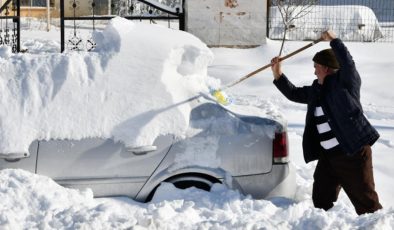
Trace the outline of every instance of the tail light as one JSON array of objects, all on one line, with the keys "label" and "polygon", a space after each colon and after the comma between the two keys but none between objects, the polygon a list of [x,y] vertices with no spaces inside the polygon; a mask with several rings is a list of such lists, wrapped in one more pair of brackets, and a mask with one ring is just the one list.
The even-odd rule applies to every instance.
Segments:
[{"label": "tail light", "polygon": [[276,163],[285,163],[289,162],[288,145],[287,133],[285,132],[281,132],[283,133],[275,133],[275,137],[273,141],[273,162]]}]

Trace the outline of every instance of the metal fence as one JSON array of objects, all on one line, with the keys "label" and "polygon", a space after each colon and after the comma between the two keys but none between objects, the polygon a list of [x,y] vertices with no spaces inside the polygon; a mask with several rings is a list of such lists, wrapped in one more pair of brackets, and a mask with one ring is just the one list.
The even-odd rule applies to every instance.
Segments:
[{"label": "metal fence", "polygon": [[[305,11],[303,16],[288,23],[286,33],[285,32],[285,24],[277,4],[278,0],[270,0],[268,8],[268,26],[267,30],[269,39],[283,39],[284,34],[287,40],[313,40],[319,37],[320,33],[327,29],[331,29],[335,31],[341,39],[348,41],[377,42],[394,42],[394,0],[320,0],[309,9]],[[301,7],[286,11],[289,18],[293,17],[302,10]],[[293,1],[280,1],[283,2],[295,2]],[[283,5],[282,7],[282,15],[283,13]]]},{"label": "metal fence", "polygon": [[12,47],[12,52],[16,53],[20,51],[20,0],[7,0],[1,5],[0,3],[0,46],[4,45]]},{"label": "metal fence", "polygon": [[[101,15],[103,7],[99,4],[101,1],[93,0],[83,2],[89,5],[89,16],[83,16],[83,13],[79,12],[81,3],[77,0],[60,0],[60,9],[61,53],[66,49],[80,51],[93,51],[96,47],[96,43],[90,34],[87,39],[81,37],[78,32],[81,28],[77,25],[77,21],[82,22],[86,25],[91,25],[91,32],[95,31],[97,21],[108,21],[118,15],[130,20],[148,21],[151,23],[158,23],[155,21],[167,21],[170,28],[170,21],[177,21],[177,24],[180,30],[185,30],[185,16],[183,6],[183,0],[179,1],[181,4],[166,5],[158,2],[156,3],[146,0],[113,0],[109,10],[111,14]],[[66,14],[66,1],[69,8],[69,15]],[[68,37],[66,30],[71,31]]]}]

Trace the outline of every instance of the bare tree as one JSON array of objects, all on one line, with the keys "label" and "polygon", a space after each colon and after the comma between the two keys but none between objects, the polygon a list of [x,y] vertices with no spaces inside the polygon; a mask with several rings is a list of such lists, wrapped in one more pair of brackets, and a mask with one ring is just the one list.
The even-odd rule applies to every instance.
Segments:
[{"label": "bare tree", "polygon": [[282,18],[282,21],[284,25],[284,30],[281,47],[279,54],[279,56],[281,56],[283,49],[286,37],[287,32],[291,29],[294,28],[293,22],[297,19],[301,18],[310,13],[313,8],[318,2],[318,0],[272,0],[272,5],[277,7],[279,11]]}]

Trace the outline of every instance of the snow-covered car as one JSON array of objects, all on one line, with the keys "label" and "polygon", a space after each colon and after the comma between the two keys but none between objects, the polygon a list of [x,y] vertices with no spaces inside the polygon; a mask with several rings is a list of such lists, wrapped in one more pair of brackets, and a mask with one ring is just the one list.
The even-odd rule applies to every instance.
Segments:
[{"label": "snow-covered car", "polygon": [[278,196],[293,197],[295,192],[295,173],[289,162],[286,121],[268,105],[266,109],[234,103],[223,107],[210,96],[207,85],[213,86],[218,83],[207,76],[207,67],[213,56],[209,49],[198,39],[187,33],[155,26],[134,24],[124,19],[115,18],[105,30],[94,35],[99,47],[95,53],[37,54],[9,55],[0,59],[11,75],[2,75],[0,81],[1,90],[0,133],[0,169],[18,168],[50,177],[63,186],[80,189],[91,188],[96,197],[111,196],[128,196],[139,201],[148,201],[162,182],[169,182],[180,188],[193,186],[207,190],[215,183],[223,183],[255,198]]},{"label": "snow-covered car", "polygon": [[[200,130],[186,139],[176,141],[172,135],[161,136],[156,139],[152,145],[128,148],[122,143],[116,143],[111,139],[90,138],[76,141],[72,140],[62,140],[36,141],[31,144],[29,150],[29,157],[6,157],[0,161],[0,168],[19,168],[50,177],[63,186],[81,189],[91,188],[97,197],[108,196],[128,196],[140,201],[144,201],[150,198],[158,185],[162,182],[169,182],[180,188],[184,188],[194,186],[202,189],[209,190],[213,183],[226,183],[229,187],[240,190],[243,194],[250,194],[255,198],[264,198],[274,196],[293,197],[295,190],[295,174],[289,163],[286,129],[281,123],[264,117],[236,114],[213,102],[203,100],[194,102],[191,114],[190,130]],[[273,130],[274,137],[270,136]]]},{"label": "snow-covered car", "polygon": [[[300,7],[290,7],[286,12],[292,12],[293,15],[305,15],[301,17],[295,17],[290,26],[292,28],[286,32],[286,39],[293,40],[314,40],[319,37],[322,31],[326,30],[329,28],[336,32],[341,39],[348,41],[358,41],[371,42],[383,38],[383,32],[378,20],[373,10],[367,6],[357,5],[334,5],[324,6],[320,5],[312,7],[310,10],[306,10]],[[275,20],[270,21],[270,29],[269,33],[271,39],[282,39],[284,32],[284,26],[279,8],[274,6],[270,8],[270,17]],[[289,18],[293,18],[291,15]]]}]

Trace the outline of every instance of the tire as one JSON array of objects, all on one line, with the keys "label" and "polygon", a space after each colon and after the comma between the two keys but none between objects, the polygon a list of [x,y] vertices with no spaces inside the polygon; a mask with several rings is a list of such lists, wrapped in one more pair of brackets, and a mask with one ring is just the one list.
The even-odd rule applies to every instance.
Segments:
[{"label": "tire", "polygon": [[[203,175],[197,174],[191,174],[187,175],[181,175],[169,178],[164,182],[171,183],[177,188],[180,189],[185,189],[193,187],[206,191],[210,191],[210,190],[214,183],[221,183],[218,179]],[[149,195],[145,201],[145,202],[149,202],[153,198],[154,194],[159,186],[161,185],[159,184]]]},{"label": "tire", "polygon": [[176,177],[166,181],[167,182],[174,184],[175,187],[180,189],[184,189],[194,187],[206,191],[210,191],[211,188],[214,183],[217,183],[217,181],[210,180],[210,179],[197,176],[189,175],[190,176],[186,176]]}]

